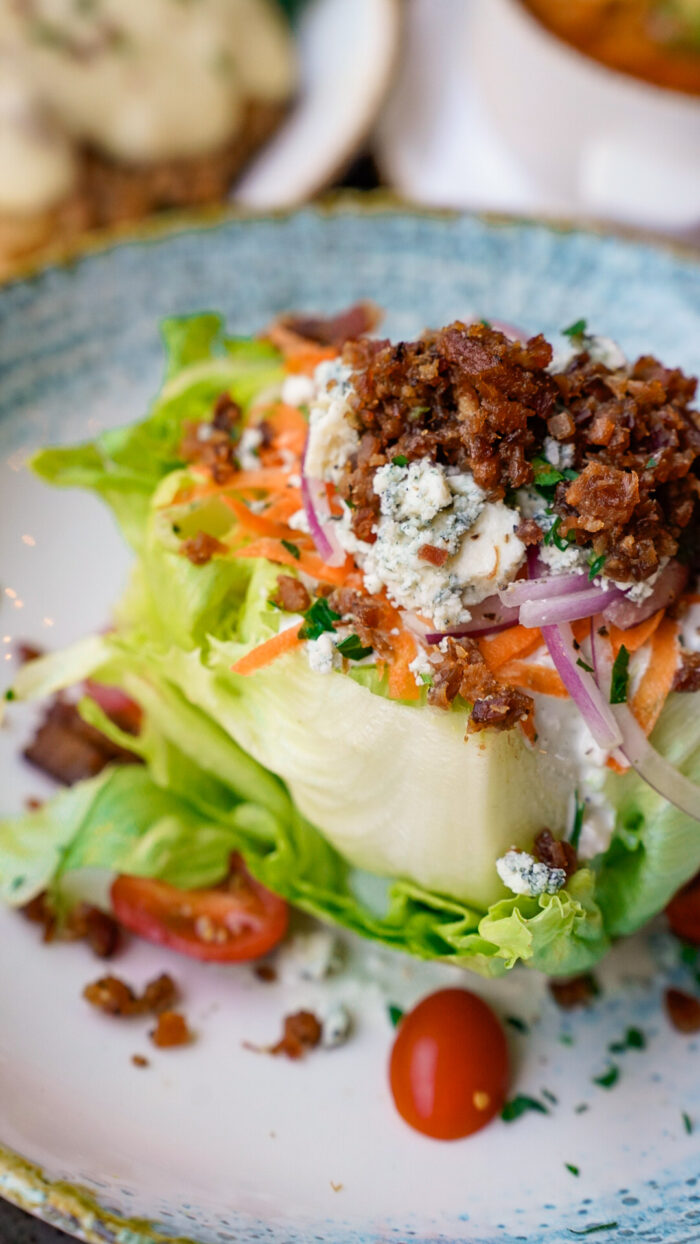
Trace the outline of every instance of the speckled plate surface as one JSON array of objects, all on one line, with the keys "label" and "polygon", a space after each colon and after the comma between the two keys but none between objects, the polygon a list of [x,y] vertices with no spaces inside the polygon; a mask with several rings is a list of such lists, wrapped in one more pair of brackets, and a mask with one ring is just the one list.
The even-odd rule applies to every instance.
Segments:
[{"label": "speckled plate surface", "polygon": [[[79,994],[97,967],[82,945],[41,948],[34,927],[2,911],[0,928],[0,1192],[85,1239],[134,1244],[176,1236],[206,1244],[228,1241],[462,1241],[474,1244],[566,1241],[596,1229],[596,1241],[690,1242],[700,1236],[700,1086],[697,1043],[669,1029],[659,1001],[668,981],[693,987],[693,976],[660,926],[617,948],[600,970],[601,997],[588,1012],[558,1012],[541,980],[523,970],[498,984],[465,979],[526,1032],[510,1024],[515,1091],[532,1094],[548,1108],[450,1145],[424,1140],[404,1127],[392,1108],[385,1074],[392,1034],[386,1003],[406,1004],[457,973],[349,943],[349,966],[327,986],[302,984],[288,972],[275,984],[262,984],[245,966],[223,969],[179,961],[146,945],[131,945],[116,970],[138,985],[163,968],[177,975],[197,1041],[185,1051],[155,1052],[142,1025],[118,1024],[88,1011]],[[71,440],[136,416],[158,385],[161,363],[156,324],[162,315],[214,307],[224,310],[234,331],[254,330],[282,308],[330,310],[367,296],[388,308],[387,331],[402,335],[473,312],[552,332],[583,315],[631,352],[652,348],[666,359],[700,371],[700,268],[693,258],[637,242],[523,223],[421,215],[382,205],[360,212],[354,203],[282,218],[226,221],[118,245],[0,291],[0,664],[18,638],[55,646],[104,624],[128,562],[109,517],[90,496],[49,492],[22,470],[27,450],[45,441]],[[357,1027],[349,1044],[296,1065],[255,1055],[241,1045],[275,1038],[282,1015],[330,990],[353,1011]],[[30,722],[18,711],[0,732],[0,788],[3,812],[48,789],[16,756]],[[608,1048],[632,1025],[644,1034],[645,1048],[612,1055]],[[613,1061],[620,1075],[612,1089],[593,1083]],[[133,1067],[133,1053],[148,1054],[149,1068]]]}]

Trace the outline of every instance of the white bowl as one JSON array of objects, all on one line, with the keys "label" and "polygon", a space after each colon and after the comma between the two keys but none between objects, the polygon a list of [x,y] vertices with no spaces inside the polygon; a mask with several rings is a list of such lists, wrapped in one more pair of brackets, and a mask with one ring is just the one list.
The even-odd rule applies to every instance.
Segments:
[{"label": "white bowl", "polygon": [[472,65],[487,112],[515,155],[555,199],[577,202],[591,216],[626,220],[650,227],[685,230],[700,223],[700,99],[648,84],[597,63],[549,32],[519,0],[490,0],[475,5],[472,32]]}]

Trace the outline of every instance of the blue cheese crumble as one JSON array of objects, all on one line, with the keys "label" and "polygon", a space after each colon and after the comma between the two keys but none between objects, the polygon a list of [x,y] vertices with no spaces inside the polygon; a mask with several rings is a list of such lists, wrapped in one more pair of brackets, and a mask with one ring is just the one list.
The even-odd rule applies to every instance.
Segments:
[{"label": "blue cheese crumble", "polygon": [[566,875],[564,870],[550,866],[537,860],[529,853],[511,850],[496,861],[496,867],[499,877],[506,887],[516,894],[536,897],[545,894],[554,894],[565,885]]},{"label": "blue cheese crumble", "polygon": [[326,480],[337,485],[346,462],[359,446],[359,435],[352,423],[348,398],[351,388],[351,369],[335,359],[321,363],[316,369],[314,377],[315,394],[309,408],[309,435],[305,459],[305,472],[311,479]]}]

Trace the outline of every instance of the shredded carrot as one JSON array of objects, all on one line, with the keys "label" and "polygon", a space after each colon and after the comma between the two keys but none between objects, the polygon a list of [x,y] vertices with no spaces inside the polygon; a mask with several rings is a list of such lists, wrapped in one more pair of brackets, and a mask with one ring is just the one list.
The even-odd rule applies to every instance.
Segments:
[{"label": "shredded carrot", "polygon": [[625,774],[627,771],[627,766],[623,765],[612,756],[609,756],[606,762],[606,766],[611,770],[617,774]]},{"label": "shredded carrot", "polygon": [[398,636],[392,637],[392,645],[393,659],[389,668],[388,688],[390,697],[394,699],[411,700],[417,700],[420,695],[420,689],[409,666],[416,656],[417,652],[416,638],[408,631],[403,629]]},{"label": "shredded carrot", "polygon": [[530,744],[534,746],[537,738],[537,734],[534,719],[534,713],[530,712],[526,718],[522,719],[518,723],[523,734]]},{"label": "shredded carrot", "polygon": [[499,667],[498,677],[504,682],[538,693],[561,698],[566,697],[568,693],[565,686],[558,673],[549,667],[532,664],[519,660],[513,660]]},{"label": "shredded carrot", "polygon": [[649,663],[630,704],[633,714],[647,735],[651,733],[659,717],[671,689],[678,664],[678,625],[673,619],[663,618],[652,637]]},{"label": "shredded carrot", "polygon": [[683,595],[681,599],[684,603],[692,605],[695,604],[700,604],[700,594],[696,593],[688,593]]},{"label": "shredded carrot", "polygon": [[490,638],[482,638],[478,642],[481,653],[490,670],[495,672],[505,663],[513,659],[528,656],[536,650],[542,643],[542,636],[539,629],[516,625]]},{"label": "shredded carrot", "polygon": [[[340,567],[329,567],[318,556],[301,549],[298,559],[277,540],[267,537],[263,537],[235,551],[232,556],[243,559],[263,558],[276,563],[292,567],[302,571],[315,580],[339,586],[345,585],[349,573],[353,568],[351,559],[346,559],[345,565]],[[294,533],[294,542],[299,547],[297,537],[298,533]]]},{"label": "shredded carrot", "polygon": [[264,511],[265,517],[279,521],[283,521],[302,508],[302,500],[300,490],[293,488],[286,488]]},{"label": "shredded carrot", "polygon": [[249,675],[267,666],[283,654],[292,650],[303,642],[295,626],[291,626],[259,645],[237,661],[231,668],[234,673],[244,676]]},{"label": "shredded carrot", "polygon": [[618,655],[621,648],[624,644],[628,652],[633,653],[639,650],[653,635],[657,629],[664,615],[664,610],[663,608],[646,620],[631,628],[623,630],[613,625],[609,625],[609,634],[612,645],[614,657]]},{"label": "shredded carrot", "polygon": [[589,637],[591,628],[591,618],[575,619],[571,624],[572,632],[576,643],[580,644]]},{"label": "shredded carrot", "polygon": [[301,457],[303,452],[308,433],[308,423],[299,409],[282,402],[277,402],[265,416],[265,422],[272,430],[274,437],[272,448],[278,450],[285,450]]},{"label": "shredded carrot", "polygon": [[299,535],[285,524],[274,521],[265,513],[257,514],[237,498],[222,494],[221,500],[234,514],[240,526],[247,532],[279,539],[287,539],[294,542]]},{"label": "shredded carrot", "polygon": [[312,376],[319,363],[337,357],[338,351],[333,347],[327,347],[308,344],[289,351],[285,356],[284,362],[286,371],[291,374],[302,374]]}]

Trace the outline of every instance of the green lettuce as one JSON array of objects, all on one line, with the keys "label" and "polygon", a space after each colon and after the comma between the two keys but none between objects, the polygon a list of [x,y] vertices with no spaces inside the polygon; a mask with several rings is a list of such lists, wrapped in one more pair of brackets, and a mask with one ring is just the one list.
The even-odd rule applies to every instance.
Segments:
[{"label": "green lettuce", "polygon": [[[231,669],[244,653],[277,633],[283,617],[271,602],[280,569],[264,560],[217,558],[196,567],[179,553],[181,540],[202,530],[221,538],[230,529],[231,513],[215,499],[187,501],[188,474],[177,454],[184,421],[203,417],[226,388],[244,408],[282,379],[279,355],[265,342],[226,338],[219,316],[205,315],[165,322],[168,357],[165,388],[145,421],[75,449],[45,450],[33,463],[50,482],[92,488],[111,505],[137,553],[127,590],[118,605],[115,632],[86,640],[23,667],[13,688],[17,699],[40,698],[89,677],[124,689],[144,710],[139,738],[121,733],[89,699],[80,708],[90,722],[137,754],[144,764],[111,770],[56,797],[36,812],[0,822],[0,898],[18,905],[48,886],[59,898],[80,892],[80,879],[95,869],[159,878],[184,888],[211,885],[226,876],[232,851],[241,851],[253,875],[303,910],[396,949],[497,975],[520,963],[557,976],[583,971],[603,956],[614,937],[640,927],[700,865],[698,828],[631,774],[606,780],[617,819],[611,846],[552,896],[506,896],[495,871],[495,859],[512,845],[527,847],[541,825],[564,826],[569,789],[515,730],[464,741],[465,710],[449,712],[389,700],[385,681],[372,664],[324,676],[312,671],[300,650],[245,679]],[[654,736],[655,745],[694,780],[700,779],[700,725],[690,697],[672,696]]]}]

